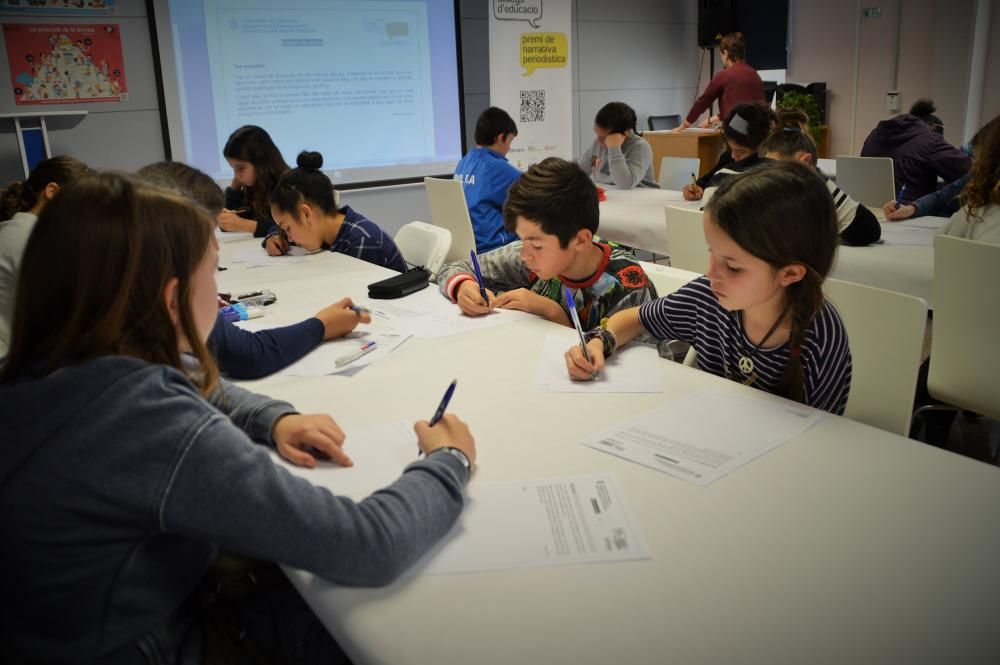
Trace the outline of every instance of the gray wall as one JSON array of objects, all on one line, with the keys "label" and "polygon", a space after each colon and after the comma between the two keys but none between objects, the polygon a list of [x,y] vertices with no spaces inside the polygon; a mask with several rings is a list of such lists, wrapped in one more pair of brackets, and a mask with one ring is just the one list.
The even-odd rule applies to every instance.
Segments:
[{"label": "gray wall", "polygon": [[[0,11],[0,21],[12,23],[106,23],[110,21],[120,24],[129,101],[50,105],[45,111],[88,111],[82,120],[57,119],[48,121],[50,146],[53,154],[70,154],[97,168],[131,170],[164,158],[164,154],[149,27],[144,0],[119,0],[117,14],[113,17],[64,15],[59,17],[35,16]],[[4,119],[0,121],[0,183],[23,178],[12,119]],[[4,85],[0,89],[0,113],[15,113],[38,109],[34,107],[16,107],[11,87]],[[0,42],[0,51],[3,55],[3,81],[9,80],[6,46]]]}]

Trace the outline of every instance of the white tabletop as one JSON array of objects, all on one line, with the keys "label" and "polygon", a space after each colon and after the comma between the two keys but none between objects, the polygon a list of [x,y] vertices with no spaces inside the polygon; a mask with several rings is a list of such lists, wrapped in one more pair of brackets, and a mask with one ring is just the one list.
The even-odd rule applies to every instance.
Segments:
[{"label": "white tabletop", "polygon": [[933,238],[939,228],[949,219],[941,217],[922,217],[900,222],[881,222],[883,242],[863,247],[840,246],[835,267],[830,277],[899,292],[923,298],[932,308],[933,262]]},{"label": "white tabletop", "polygon": [[600,203],[600,218],[599,233],[601,237],[632,247],[664,255],[668,254],[665,215],[666,206],[687,206],[697,208],[701,206],[701,201],[685,202],[680,191],[647,188],[637,188],[626,190],[608,188],[605,193],[608,199]]},{"label": "white tabletop", "polygon": [[[994,619],[1000,597],[1000,534],[995,525],[995,506],[1000,505],[1000,469],[838,417],[829,417],[798,437],[708,487],[700,487],[577,444],[580,439],[704,387],[760,396],[759,392],[675,363],[662,362],[663,394],[541,394],[532,390],[538,350],[553,324],[533,319],[442,340],[411,339],[386,359],[354,375],[305,379],[278,377],[250,383],[250,388],[289,400],[304,412],[330,412],[346,430],[380,423],[429,418],[446,384],[455,377],[460,383],[450,409],[469,423],[477,441],[479,464],[467,493],[475,501],[477,485],[490,481],[534,479],[605,472],[616,476],[651,552],[651,560],[467,574],[406,577],[385,589],[338,588],[303,572],[291,572],[293,582],[355,663],[577,663],[994,663],[1000,658]],[[276,324],[307,315],[340,296],[364,297],[364,284],[389,272],[339,255],[323,253],[303,263],[248,270],[225,259],[240,243],[224,244],[219,288],[268,287],[278,293],[278,304],[269,307]],[[393,304],[433,307],[449,304],[430,288]]]}]

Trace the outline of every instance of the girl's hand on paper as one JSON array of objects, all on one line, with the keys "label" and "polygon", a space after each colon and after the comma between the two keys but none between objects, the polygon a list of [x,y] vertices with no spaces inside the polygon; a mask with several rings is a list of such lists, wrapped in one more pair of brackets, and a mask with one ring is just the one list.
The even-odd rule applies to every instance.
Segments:
[{"label": "girl's hand on paper", "polygon": [[296,465],[308,468],[315,468],[316,458],[327,459],[338,465],[348,467],[353,465],[353,461],[341,450],[346,437],[338,424],[327,414],[290,414],[280,417],[275,423],[272,430],[272,437],[279,453],[283,458]]},{"label": "girl's hand on paper", "polygon": [[576,344],[569,349],[564,356],[569,374],[572,379],[584,381],[592,381],[596,373],[600,373],[605,367],[605,360],[603,354],[603,343],[598,337],[587,342],[587,349],[593,362],[588,362],[580,345]]}]

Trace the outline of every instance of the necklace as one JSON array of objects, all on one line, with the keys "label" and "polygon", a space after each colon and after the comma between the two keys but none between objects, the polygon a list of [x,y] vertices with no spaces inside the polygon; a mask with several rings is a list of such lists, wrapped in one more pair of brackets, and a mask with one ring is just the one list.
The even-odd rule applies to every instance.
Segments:
[{"label": "necklace", "polygon": [[[762,347],[778,328],[788,312],[790,305],[786,306],[761,340],[748,351],[747,346],[746,330],[742,318],[742,310],[736,314],[741,331],[741,352],[737,363],[740,372],[744,377],[742,383],[749,386],[754,384],[758,377],[753,359],[756,352]],[[724,356],[726,374],[729,379],[728,362],[726,356]]]}]

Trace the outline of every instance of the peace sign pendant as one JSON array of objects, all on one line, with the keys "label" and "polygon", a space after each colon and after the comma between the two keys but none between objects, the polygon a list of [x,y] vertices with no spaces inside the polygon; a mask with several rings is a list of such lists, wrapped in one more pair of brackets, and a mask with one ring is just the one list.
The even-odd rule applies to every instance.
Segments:
[{"label": "peace sign pendant", "polygon": [[752,358],[744,355],[740,357],[738,362],[738,366],[741,372],[745,375],[751,375],[754,370],[754,364]]}]

